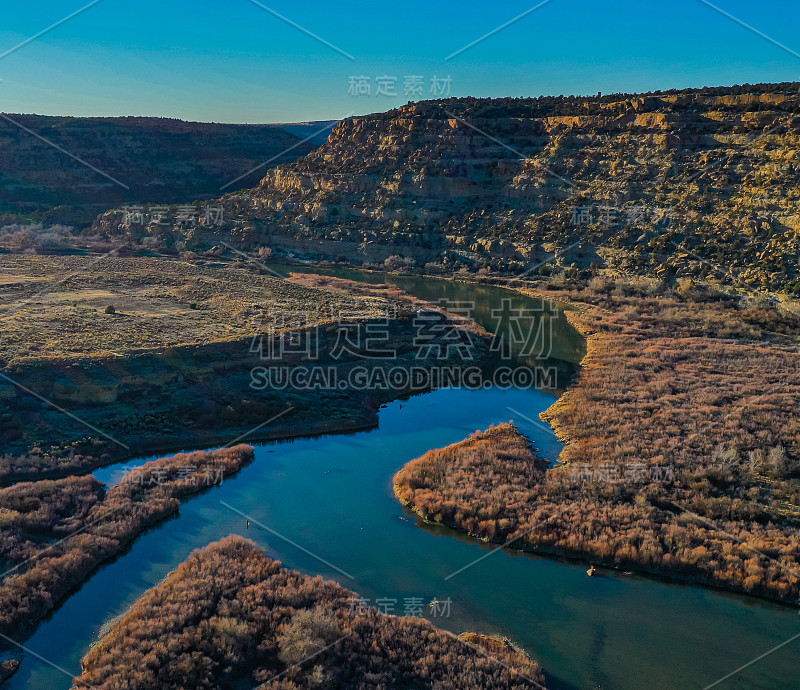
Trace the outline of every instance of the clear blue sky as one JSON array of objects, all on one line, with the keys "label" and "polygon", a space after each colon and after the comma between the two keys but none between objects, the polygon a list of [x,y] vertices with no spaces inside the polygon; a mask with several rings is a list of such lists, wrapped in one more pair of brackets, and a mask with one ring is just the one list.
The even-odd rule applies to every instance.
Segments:
[{"label": "clear blue sky", "polygon": [[[787,48],[781,48],[697,0],[553,0],[503,30],[447,61],[446,57],[536,5],[538,0],[509,0],[505,2],[428,0],[399,3],[266,0],[263,4],[356,59],[350,59],[248,0],[103,0],[34,41],[0,59],[0,111],[82,115],[157,115],[204,121],[245,122],[280,122],[329,119],[383,110],[430,95],[432,77],[449,78],[452,96],[525,96],[647,90],[751,82],[800,80],[800,1],[714,0],[714,4]],[[5,1],[0,26],[0,55],[85,5],[89,0]],[[349,96],[350,77],[368,76],[371,95]],[[407,76],[423,76],[423,96],[404,94]],[[395,77],[395,96],[377,95],[377,77]]]}]

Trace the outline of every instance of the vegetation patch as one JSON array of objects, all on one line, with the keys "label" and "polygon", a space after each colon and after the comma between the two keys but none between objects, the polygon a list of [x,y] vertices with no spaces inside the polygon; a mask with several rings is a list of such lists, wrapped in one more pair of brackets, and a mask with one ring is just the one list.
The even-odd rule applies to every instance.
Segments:
[{"label": "vegetation patch", "polygon": [[177,511],[182,499],[221,482],[224,477],[236,472],[253,459],[255,450],[250,446],[240,445],[227,449],[179,454],[146,463],[119,484],[108,490],[92,476],[22,483],[0,490],[0,562],[3,574],[0,590],[0,632],[6,636],[16,635],[31,628],[78,585],[101,563],[118,555],[142,532]]},{"label": "vegetation patch", "polygon": [[420,618],[391,616],[369,608],[365,614],[353,615],[350,604],[356,595],[335,583],[282,568],[280,563],[267,558],[252,542],[233,535],[196,552],[161,584],[144,595],[109,631],[83,660],[83,673],[75,681],[78,687],[109,689],[123,686],[135,690],[162,688],[229,689],[237,687],[362,689],[375,688],[503,689],[544,688],[540,666],[516,650],[477,635],[463,641]]},{"label": "vegetation patch", "polygon": [[797,346],[800,321],[768,304],[749,303],[682,281],[675,290],[655,282],[597,279],[588,285],[573,283],[536,291],[535,295],[573,302],[570,318],[588,337],[588,353],[576,383],[544,415],[567,444],[560,458],[563,464],[541,475],[520,442],[508,440],[509,428],[500,427],[412,462],[396,476],[398,496],[427,518],[464,530],[479,538],[499,542],[514,540],[510,546],[584,558],[616,567],[651,572],[795,604],[800,591],[800,383]]},{"label": "vegetation patch", "polygon": [[547,463],[535,456],[528,441],[513,424],[507,423],[474,434],[465,440],[442,449],[436,449],[409,463],[394,476],[395,493],[399,500],[426,519],[460,529],[484,539],[491,540],[507,535],[519,522],[521,514],[528,510],[530,501],[536,489],[544,480]]},{"label": "vegetation patch", "polygon": [[[441,366],[449,363],[435,356],[437,339],[429,342],[431,354],[417,357],[415,316],[434,307],[395,290],[309,276],[293,282],[270,275],[263,267],[234,262],[180,261],[166,258],[66,257],[60,263],[48,256],[0,256],[0,273],[8,283],[0,302],[3,336],[0,351],[0,482],[63,477],[137,454],[162,452],[171,448],[219,445],[245,434],[260,439],[366,428],[376,423],[379,405],[409,391],[370,388],[348,380],[347,372],[357,365],[367,370]],[[280,385],[260,375],[270,367],[286,375],[294,367],[319,374],[335,368],[342,379],[316,386]],[[485,333],[461,319],[454,327],[471,331],[476,364],[486,355]],[[373,329],[385,340],[379,346],[397,354],[375,358],[355,347],[376,338]],[[67,276],[58,283],[46,278],[66,270]],[[436,320],[452,318],[439,310]]]}]

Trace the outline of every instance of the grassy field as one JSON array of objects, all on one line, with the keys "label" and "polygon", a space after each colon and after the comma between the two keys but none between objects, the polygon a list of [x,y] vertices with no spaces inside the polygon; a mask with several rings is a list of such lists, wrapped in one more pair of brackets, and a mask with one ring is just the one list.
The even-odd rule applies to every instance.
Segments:
[{"label": "grassy field", "polygon": [[[197,448],[227,443],[244,435],[252,440],[364,428],[376,424],[379,405],[405,391],[364,389],[350,384],[318,387],[261,385],[255,373],[268,367],[347,370],[357,365],[372,371],[393,366],[429,366],[446,363],[416,356],[414,314],[431,306],[384,287],[366,287],[350,282],[300,275],[295,282],[273,276],[260,264],[202,259],[75,257],[0,255],[0,279],[5,285],[0,314],[4,336],[0,348],[0,483],[30,479],[64,477],[133,455],[189,447]],[[367,331],[373,327],[386,337],[381,346],[397,355],[374,359],[363,348],[374,336]],[[460,324],[476,334],[475,347],[485,349],[485,332]],[[439,310],[436,319],[450,318]],[[486,352],[476,352],[478,362]]]},{"label": "grassy field", "polygon": [[[287,314],[303,327],[348,303],[345,295],[307,288],[276,277],[252,263],[213,261],[188,262],[164,257],[50,256],[0,254],[0,326],[4,335],[0,345],[0,359],[9,365],[22,358],[93,358],[105,356],[125,356],[147,350],[230,341],[253,336],[256,329],[282,325]],[[110,305],[115,313],[105,313]]]}]

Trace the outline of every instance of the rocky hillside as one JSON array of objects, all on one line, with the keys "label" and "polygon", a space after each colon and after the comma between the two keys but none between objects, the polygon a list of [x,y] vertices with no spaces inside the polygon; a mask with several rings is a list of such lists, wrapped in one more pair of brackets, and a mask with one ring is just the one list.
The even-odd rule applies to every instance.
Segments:
[{"label": "rocky hillside", "polygon": [[104,215],[94,230],[138,240],[155,234],[164,248],[199,249],[223,238],[248,251],[261,246],[314,257],[377,262],[399,253],[421,266],[428,262],[519,272],[559,252],[555,263],[571,274],[588,274],[600,268],[663,276],[689,275],[761,289],[799,292],[797,257],[800,244],[798,149],[800,85],[789,83],[631,95],[521,99],[456,99],[411,103],[394,111],[341,121],[325,145],[296,162],[270,170],[258,187],[223,197],[227,220],[223,226],[160,223],[115,212]]},{"label": "rocky hillside", "polygon": [[[8,223],[31,220],[80,226],[89,225],[98,214],[114,206],[139,202],[164,203],[185,203],[219,196],[221,187],[255,167],[276,156],[274,164],[290,162],[312,150],[317,144],[302,141],[307,135],[293,125],[286,129],[279,125],[239,125],[194,123],[171,119],[138,117],[104,118],[51,117],[32,115],[8,115],[0,118],[0,221]],[[253,185],[260,175],[256,173],[231,186],[230,191]],[[69,156],[66,151],[119,182],[115,182]]]}]

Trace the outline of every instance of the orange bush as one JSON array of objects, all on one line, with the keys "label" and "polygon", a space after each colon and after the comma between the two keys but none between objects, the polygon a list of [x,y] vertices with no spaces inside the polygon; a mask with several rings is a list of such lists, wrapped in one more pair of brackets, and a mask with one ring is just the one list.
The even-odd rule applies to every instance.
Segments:
[{"label": "orange bush", "polygon": [[123,482],[105,492],[103,485],[92,476],[24,483],[0,490],[0,556],[7,575],[0,589],[0,632],[9,635],[31,627],[102,562],[118,554],[143,530],[178,510],[181,499],[210,485],[196,479],[213,470],[214,478],[226,476],[238,470],[253,459],[254,449],[250,446],[241,445],[227,449],[180,454],[146,463],[131,480]]},{"label": "orange bush", "polygon": [[605,282],[597,290],[575,285],[548,295],[583,305],[569,316],[588,336],[588,352],[576,383],[544,414],[567,444],[560,459],[566,465],[547,471],[544,480],[534,472],[530,454],[509,455],[496,430],[416,459],[397,475],[397,496],[425,517],[457,528],[498,543],[525,534],[513,546],[592,559],[614,566],[666,574],[784,601],[796,601],[800,592],[800,544],[795,536],[800,525],[800,362],[793,344],[800,333],[800,319],[772,308],[748,307],[735,299],[693,288],[680,296],[653,285]]},{"label": "orange bush", "polygon": [[391,616],[372,609],[355,616],[349,604],[356,595],[335,583],[284,569],[279,562],[271,561],[252,543],[240,537],[229,537],[196,552],[160,585],[146,593],[109,631],[83,660],[83,672],[75,684],[100,689],[154,690],[158,688],[231,689],[236,687],[357,689],[434,687],[443,690],[470,688],[504,689],[545,687],[539,666],[513,648],[470,638],[468,645],[420,618]]}]

